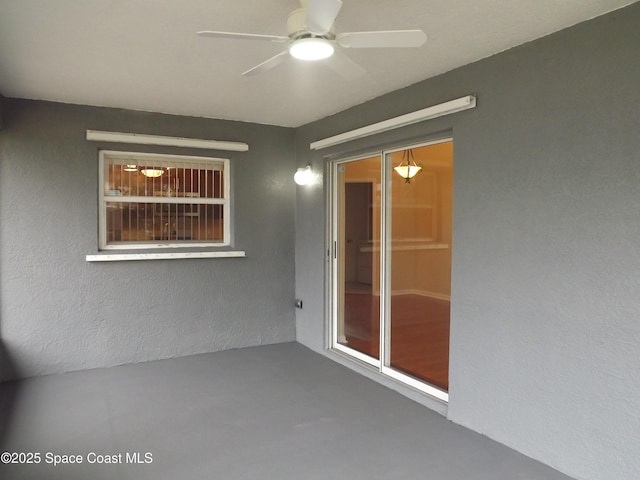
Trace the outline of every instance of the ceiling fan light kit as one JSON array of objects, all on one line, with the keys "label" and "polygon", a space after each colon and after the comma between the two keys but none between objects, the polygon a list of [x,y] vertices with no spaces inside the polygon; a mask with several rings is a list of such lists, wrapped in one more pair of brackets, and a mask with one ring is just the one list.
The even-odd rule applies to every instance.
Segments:
[{"label": "ceiling fan light kit", "polygon": [[268,41],[272,43],[288,43],[288,48],[241,74],[247,76],[255,75],[269,70],[285,62],[288,56],[307,61],[316,61],[334,57],[327,65],[344,78],[350,80],[363,74],[364,70],[344,54],[343,49],[372,48],[409,48],[422,46],[426,40],[426,34],[421,30],[400,30],[335,33],[335,20],[342,7],[342,0],[300,0],[302,8],[297,9],[290,13],[287,20],[287,36],[270,35],[217,31],[199,31],[198,36],[242,40]]},{"label": "ceiling fan light kit", "polygon": [[312,37],[308,38],[302,38],[293,42],[288,49],[291,56],[297,59],[307,61],[315,61],[325,59],[333,55],[334,51],[334,46],[328,40],[321,38]]}]

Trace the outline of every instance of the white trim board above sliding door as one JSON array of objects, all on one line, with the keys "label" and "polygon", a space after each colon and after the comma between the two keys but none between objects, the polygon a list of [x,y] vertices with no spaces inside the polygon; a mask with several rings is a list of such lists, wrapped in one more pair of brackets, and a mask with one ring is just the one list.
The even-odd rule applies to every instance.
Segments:
[{"label": "white trim board above sliding door", "polygon": [[439,104],[406,114],[349,131],[310,143],[310,149],[315,150],[319,150],[350,141],[424,121],[446,115],[473,108],[476,106],[476,97],[472,95],[463,97]]}]

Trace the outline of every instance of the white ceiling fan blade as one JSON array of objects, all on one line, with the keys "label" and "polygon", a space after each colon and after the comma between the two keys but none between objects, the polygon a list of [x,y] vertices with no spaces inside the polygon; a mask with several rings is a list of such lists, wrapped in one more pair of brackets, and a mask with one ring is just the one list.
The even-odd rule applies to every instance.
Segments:
[{"label": "white ceiling fan blade", "polygon": [[425,43],[427,36],[422,30],[402,30],[400,31],[384,31],[362,32],[355,32],[339,34],[336,39],[337,43],[341,46],[347,48],[389,48],[420,47]]},{"label": "white ceiling fan blade", "polygon": [[242,73],[242,76],[251,76],[259,74],[272,69],[277,66],[284,62],[289,56],[288,50],[285,50],[254,67]]},{"label": "white ceiling fan blade", "polygon": [[285,42],[289,40],[289,38],[285,36],[264,35],[256,34],[237,33],[233,32],[209,31],[200,31],[196,34],[203,37],[224,38],[230,39],[249,40],[256,40],[276,42]]},{"label": "white ceiling fan blade", "polygon": [[363,76],[366,72],[363,68],[343,53],[338,49],[336,49],[331,57],[325,60],[324,63],[330,68],[347,80],[353,80]]},{"label": "white ceiling fan blade", "polygon": [[312,33],[321,34],[327,33],[331,28],[343,4],[342,0],[309,0],[308,2],[306,18],[306,23],[307,27]]}]

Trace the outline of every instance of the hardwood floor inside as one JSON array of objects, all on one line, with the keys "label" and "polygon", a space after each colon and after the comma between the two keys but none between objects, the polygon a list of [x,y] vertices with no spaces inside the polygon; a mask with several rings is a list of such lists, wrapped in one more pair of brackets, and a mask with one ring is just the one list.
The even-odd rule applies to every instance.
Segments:
[{"label": "hardwood floor inside", "polygon": [[[449,340],[450,302],[414,294],[392,295],[391,306],[391,366],[395,369],[448,391]],[[375,358],[379,358],[379,338],[380,298],[365,290],[349,288],[345,296],[345,345]]]}]

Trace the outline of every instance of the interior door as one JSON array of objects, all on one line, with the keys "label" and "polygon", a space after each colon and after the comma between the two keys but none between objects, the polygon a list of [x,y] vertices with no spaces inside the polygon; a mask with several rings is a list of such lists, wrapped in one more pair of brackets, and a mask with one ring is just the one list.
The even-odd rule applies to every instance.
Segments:
[{"label": "interior door", "polygon": [[372,184],[368,182],[345,182],[345,233],[346,237],[345,254],[345,282],[352,285],[354,284],[371,285],[371,271],[365,267],[371,264],[367,255],[362,255],[362,248],[372,241],[370,223],[372,199]]}]

